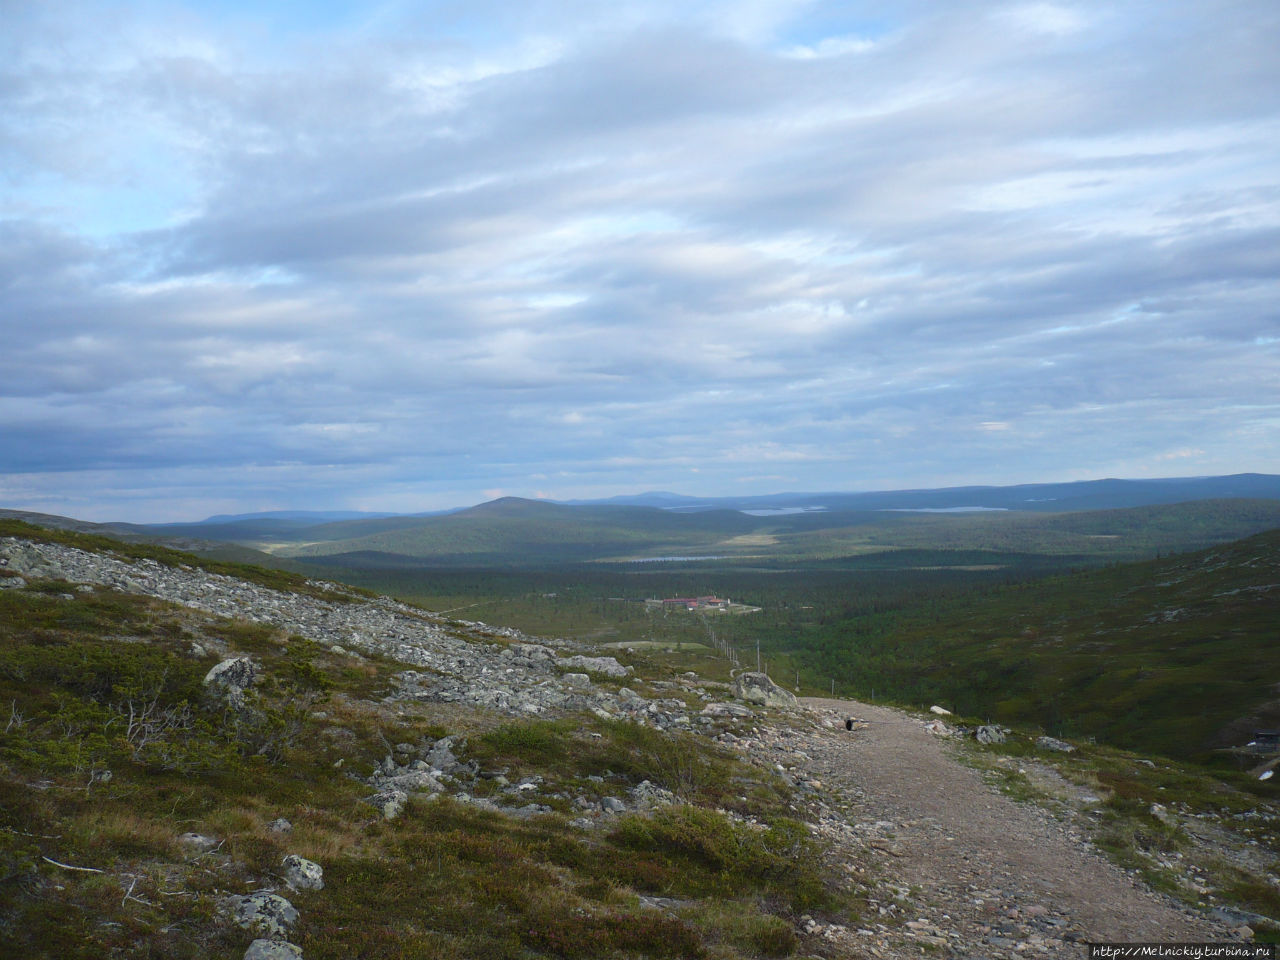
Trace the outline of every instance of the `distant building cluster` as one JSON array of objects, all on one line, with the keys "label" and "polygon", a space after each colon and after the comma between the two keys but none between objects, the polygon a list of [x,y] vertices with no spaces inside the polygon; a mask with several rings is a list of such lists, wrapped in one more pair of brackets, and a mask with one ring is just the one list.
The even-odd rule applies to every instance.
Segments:
[{"label": "distant building cluster", "polygon": [[713,596],[704,596],[692,598],[666,598],[661,601],[664,606],[680,606],[690,611],[705,610],[714,610],[727,611],[731,605],[731,601]]}]

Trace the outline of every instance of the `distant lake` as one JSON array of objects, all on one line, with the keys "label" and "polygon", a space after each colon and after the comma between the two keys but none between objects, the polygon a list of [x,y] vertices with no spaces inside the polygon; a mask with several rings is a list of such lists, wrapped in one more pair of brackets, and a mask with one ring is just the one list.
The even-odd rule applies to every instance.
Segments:
[{"label": "distant lake", "polygon": [[823,506],[808,506],[806,507],[784,507],[741,510],[739,512],[749,515],[758,517],[769,516],[788,515],[800,513],[815,512],[822,512],[828,509]]},{"label": "distant lake", "polygon": [[959,507],[936,508],[881,508],[879,512],[905,512],[938,513],[983,512],[995,512],[1008,511],[1009,508],[999,507],[971,506],[957,506]]},{"label": "distant lake", "polygon": [[667,556],[644,558],[637,558],[625,561],[631,563],[675,562],[684,562],[726,559],[729,557],[722,555],[716,555],[714,556]]}]

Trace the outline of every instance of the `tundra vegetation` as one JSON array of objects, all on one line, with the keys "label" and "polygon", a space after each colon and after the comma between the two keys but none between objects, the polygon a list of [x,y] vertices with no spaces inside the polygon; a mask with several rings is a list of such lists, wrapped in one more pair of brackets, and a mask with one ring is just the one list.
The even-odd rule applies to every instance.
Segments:
[{"label": "tundra vegetation", "polygon": [[[355,659],[266,624],[222,618],[141,596],[34,578],[0,591],[0,868],[0,937],[15,956],[97,957],[119,956],[240,958],[253,935],[226,922],[219,911],[227,896],[279,883],[286,853],[324,864],[324,887],[289,893],[302,918],[291,936],[308,957],[782,957],[797,949],[796,921],[803,913],[849,923],[859,892],[824,866],[824,850],[795,817],[789,788],[773,773],[745,763],[705,737],[587,716],[512,720],[464,706],[384,701],[392,677],[404,665],[367,653]],[[543,812],[520,818],[444,795],[412,799],[394,820],[367,804],[369,775],[398,744],[431,743],[448,734],[466,761],[493,775],[476,780],[477,795],[504,776],[536,783]],[[630,810],[589,829],[573,822],[576,800],[594,801],[647,781],[676,801],[648,811]],[[252,656],[261,674],[238,706],[211,692],[202,681],[212,666],[228,656]],[[103,546],[75,534],[23,531],[81,547]],[[148,558],[193,565],[197,558],[147,547]]]}]

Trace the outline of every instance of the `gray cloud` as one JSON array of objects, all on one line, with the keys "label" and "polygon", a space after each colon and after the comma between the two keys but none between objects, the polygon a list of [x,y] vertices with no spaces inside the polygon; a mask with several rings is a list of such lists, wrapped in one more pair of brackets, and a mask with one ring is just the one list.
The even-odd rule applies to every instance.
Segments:
[{"label": "gray cloud", "polygon": [[693,491],[860,488],[1258,470],[1279,472],[1280,246],[1280,14],[1271,3],[800,4],[766,0],[697,9],[671,3],[391,6],[339,19],[119,5],[23,8],[0,53],[0,157],[9,180],[0,205],[0,501],[98,518],[168,519],[218,510],[302,506],[422,509],[478,500],[487,491],[574,497],[656,487]]}]

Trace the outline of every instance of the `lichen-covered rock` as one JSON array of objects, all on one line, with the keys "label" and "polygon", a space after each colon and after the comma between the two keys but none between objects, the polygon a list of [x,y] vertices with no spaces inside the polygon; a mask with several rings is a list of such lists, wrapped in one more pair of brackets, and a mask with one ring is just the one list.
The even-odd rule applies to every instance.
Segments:
[{"label": "lichen-covered rock", "polygon": [[402,792],[407,794],[418,793],[440,793],[444,788],[438,779],[428,770],[402,769],[393,776],[377,776],[371,783],[384,791],[390,790]]},{"label": "lichen-covered rock", "polygon": [[284,857],[282,863],[286,883],[292,890],[319,890],[324,888],[322,867],[314,862],[297,855],[290,855]]},{"label": "lichen-covered rock", "polygon": [[619,663],[615,657],[591,657],[580,655],[575,655],[558,661],[558,666],[575,668],[614,678],[622,678],[627,676],[632,672],[632,668]]},{"label": "lichen-covered rock", "polygon": [[267,825],[269,831],[273,833],[283,834],[287,834],[291,833],[293,828],[291,822],[284,818],[277,818]]},{"label": "lichen-covered rock", "polygon": [[1037,746],[1054,751],[1068,753],[1074,752],[1076,748],[1072,745],[1064,741],[1047,736],[1039,736],[1036,741]]},{"label": "lichen-covered rock", "polygon": [[374,807],[387,820],[395,819],[401,814],[408,799],[408,794],[401,790],[391,789],[374,795],[365,799],[364,802]]},{"label": "lichen-covered rock", "polygon": [[677,801],[675,794],[671,791],[653,784],[649,780],[645,780],[630,790],[631,798],[638,809],[644,811],[651,810],[657,807],[672,805]]},{"label": "lichen-covered rock", "polygon": [[710,703],[700,712],[704,715],[710,717],[738,717],[743,718],[755,716],[752,710],[740,704],[726,703]]},{"label": "lichen-covered rock", "polygon": [[224,660],[210,669],[203,681],[205,687],[217,692],[234,705],[243,704],[245,692],[257,681],[258,666],[249,657],[241,657]]},{"label": "lichen-covered rock", "polygon": [[433,769],[443,773],[449,773],[458,766],[459,761],[453,750],[455,743],[452,737],[446,736],[436,741],[425,754],[424,758],[426,763]]},{"label": "lichen-covered rock", "polygon": [[219,846],[219,841],[214,837],[192,832],[187,832],[178,837],[178,842],[189,851],[193,851],[197,853],[205,853]]},{"label": "lichen-covered rock", "polygon": [[281,940],[255,939],[244,954],[243,960],[302,960],[303,956],[302,949],[291,943]]},{"label": "lichen-covered rock", "polygon": [[782,708],[793,708],[798,704],[794,695],[778,686],[765,673],[746,672],[741,674],[734,680],[733,687],[734,695],[743,700],[761,705]]},{"label": "lichen-covered rock", "polygon": [[1004,731],[1000,727],[993,725],[980,725],[975,732],[975,737],[978,742],[985,744],[996,744],[1005,742],[1006,738]]},{"label": "lichen-covered rock", "polygon": [[224,909],[236,926],[265,934],[269,939],[286,935],[299,918],[298,912],[288,900],[274,893],[260,891],[244,896],[231,896],[224,901]]}]

